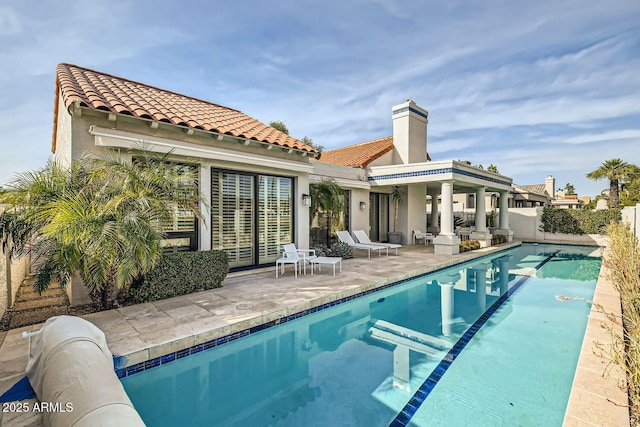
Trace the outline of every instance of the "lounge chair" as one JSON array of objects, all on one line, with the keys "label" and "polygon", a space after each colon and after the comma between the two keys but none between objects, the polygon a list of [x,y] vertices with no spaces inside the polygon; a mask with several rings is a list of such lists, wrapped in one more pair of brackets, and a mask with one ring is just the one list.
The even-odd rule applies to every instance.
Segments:
[{"label": "lounge chair", "polygon": [[368,244],[356,243],[351,236],[348,231],[335,231],[340,241],[347,244],[354,249],[360,249],[368,251],[368,255],[369,259],[371,255],[371,250],[378,250],[379,256],[381,250],[386,250],[388,256],[388,247],[380,245],[374,244]]},{"label": "lounge chair", "polygon": [[276,260],[276,278],[278,278],[279,266],[282,270],[282,274],[284,274],[285,264],[294,264],[294,272],[296,279],[300,263],[303,265],[305,275],[306,273],[306,262],[316,257],[315,254],[315,250],[311,249],[297,249],[295,244],[285,244],[283,247],[283,256]]},{"label": "lounge chair", "polygon": [[429,242],[433,243],[433,239],[436,237],[431,233],[423,233],[419,230],[414,230],[413,233],[413,243],[415,246],[417,240],[425,239],[424,240],[425,247]]},{"label": "lounge chair", "polygon": [[389,243],[372,242],[364,230],[354,230],[354,234],[357,241],[362,244],[377,245],[385,246],[389,249],[396,249],[396,256],[398,253],[398,248],[402,247],[402,245]]}]

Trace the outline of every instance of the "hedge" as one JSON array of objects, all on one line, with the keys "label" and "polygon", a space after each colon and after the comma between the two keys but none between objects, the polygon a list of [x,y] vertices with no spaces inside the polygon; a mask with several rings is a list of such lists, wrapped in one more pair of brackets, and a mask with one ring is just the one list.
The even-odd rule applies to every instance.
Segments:
[{"label": "hedge", "polygon": [[167,255],[163,256],[156,266],[133,284],[128,293],[128,297],[135,303],[148,302],[187,294],[198,291],[216,288],[220,287],[228,272],[229,268],[228,256],[224,251],[207,251],[187,252]]},{"label": "hedge", "polygon": [[621,222],[621,212],[619,209],[597,210],[583,210],[565,209],[549,208],[545,207],[542,212],[540,231],[554,233],[573,234],[577,235],[590,234],[605,234],[607,225],[612,222]]}]

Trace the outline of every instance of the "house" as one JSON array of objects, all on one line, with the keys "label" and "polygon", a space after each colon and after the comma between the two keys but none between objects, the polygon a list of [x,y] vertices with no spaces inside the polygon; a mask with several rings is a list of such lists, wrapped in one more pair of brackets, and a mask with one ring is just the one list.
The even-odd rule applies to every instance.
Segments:
[{"label": "house", "polygon": [[[126,79],[69,64],[61,64],[57,66],[52,148],[56,160],[65,164],[88,153],[101,154],[116,152],[125,157],[130,156],[125,149],[136,148],[165,153],[171,151],[172,161],[196,160],[198,167],[198,186],[209,207],[202,221],[185,214],[167,228],[168,238],[165,244],[170,251],[220,249],[228,252],[231,268],[237,269],[274,264],[282,243],[296,242],[300,247],[307,247],[309,239],[309,209],[303,202],[303,195],[309,194],[309,175],[314,171],[309,159],[319,155],[317,151],[294,138],[264,124],[238,110]],[[81,279],[73,278],[71,285],[67,287],[71,303],[78,304],[88,300],[84,286],[76,286]]]},{"label": "house", "polygon": [[550,206],[553,199],[553,193],[548,193],[545,184],[522,185],[513,184],[513,198],[512,207],[520,208],[525,207]]},{"label": "house", "polygon": [[[373,239],[383,240],[396,216],[403,243],[410,243],[412,230],[428,228],[439,233],[434,243],[436,253],[453,254],[458,253],[459,241],[453,226],[453,195],[472,193],[478,201],[475,214],[476,230],[471,236],[485,246],[491,245],[491,235],[485,225],[485,193],[499,193],[500,218],[498,231],[511,239],[512,233],[508,226],[508,199],[512,183],[510,178],[479,169],[455,160],[432,161],[427,153],[428,112],[409,100],[392,108],[393,135],[348,147],[327,151],[316,161],[319,154],[315,149],[235,109],[115,76],[68,64],[57,66],[52,149],[57,161],[67,164],[87,153],[102,155],[117,153],[125,158],[132,158],[126,149],[137,148],[171,154],[171,159],[178,167],[188,160],[197,164],[197,186],[206,203],[202,207],[207,214],[201,221],[186,213],[176,212],[173,223],[167,225],[166,251],[219,249],[228,253],[231,269],[244,269],[273,264],[283,243],[295,242],[300,247],[308,247],[310,234],[309,202],[309,184],[329,178],[335,180],[350,195],[344,224],[347,229],[368,229]],[[67,289],[72,304],[84,303],[88,298],[79,278],[73,278]],[[390,195],[394,187],[400,187],[406,195],[396,209]],[[430,195],[431,223],[427,224],[427,195]]]}]

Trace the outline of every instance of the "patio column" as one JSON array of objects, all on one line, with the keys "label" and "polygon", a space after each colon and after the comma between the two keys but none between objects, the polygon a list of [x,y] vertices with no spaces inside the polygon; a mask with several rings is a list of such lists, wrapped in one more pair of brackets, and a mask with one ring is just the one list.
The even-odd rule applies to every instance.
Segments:
[{"label": "patio column", "polygon": [[500,234],[505,235],[507,239],[507,242],[511,242],[513,239],[513,231],[509,229],[509,217],[508,219],[509,211],[508,207],[509,203],[509,191],[500,191],[499,212],[499,228],[496,233]]},{"label": "patio column", "polygon": [[436,189],[431,189],[429,193],[428,193],[431,197],[431,221],[428,227],[427,226],[427,231],[436,234],[438,234],[440,230],[438,218],[438,196],[439,194]]},{"label": "patio column", "polygon": [[471,233],[470,238],[471,239],[480,241],[480,247],[486,247],[491,246],[491,235],[488,231],[486,225],[486,216],[485,187],[481,187],[476,190],[475,226],[475,231]]},{"label": "patio column", "polygon": [[460,241],[453,231],[453,182],[443,182],[441,186],[441,209],[442,207],[440,234],[434,239],[434,253],[451,255],[459,253],[459,245]]},{"label": "patio column", "polygon": [[483,233],[487,231],[486,224],[486,196],[485,187],[481,187],[476,190],[476,196],[475,219],[475,228],[477,232],[483,232]]}]

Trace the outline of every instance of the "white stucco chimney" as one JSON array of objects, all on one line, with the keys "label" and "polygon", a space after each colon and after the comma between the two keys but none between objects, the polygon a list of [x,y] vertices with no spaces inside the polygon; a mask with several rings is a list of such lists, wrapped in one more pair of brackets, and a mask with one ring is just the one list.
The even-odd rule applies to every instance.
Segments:
[{"label": "white stucco chimney", "polygon": [[550,175],[545,180],[545,189],[548,194],[554,199],[555,199],[555,179],[554,177]]},{"label": "white stucco chimney", "polygon": [[392,107],[393,129],[394,157],[394,163],[399,163],[403,164],[423,162],[427,161],[427,134],[428,112],[415,104],[411,99],[402,104]]}]

